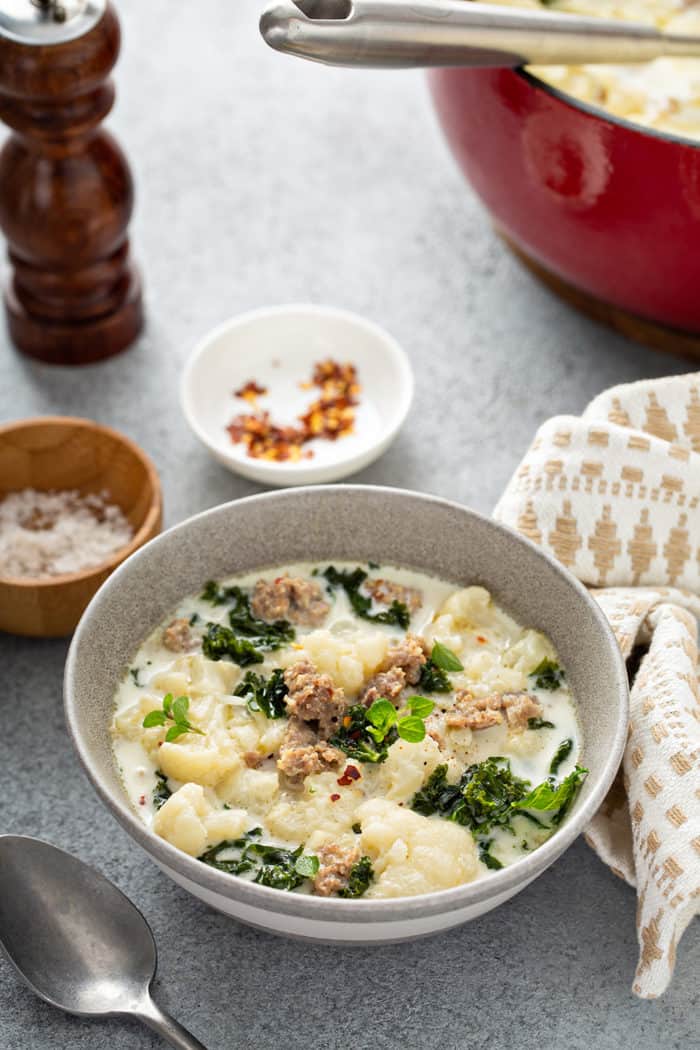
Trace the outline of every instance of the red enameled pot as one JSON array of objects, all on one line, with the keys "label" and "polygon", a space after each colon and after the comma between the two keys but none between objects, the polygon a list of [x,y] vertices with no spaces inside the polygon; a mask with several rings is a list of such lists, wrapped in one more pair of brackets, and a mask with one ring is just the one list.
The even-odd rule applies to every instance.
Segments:
[{"label": "red enameled pot", "polygon": [[447,68],[429,72],[432,95],[444,130],[457,160],[496,223],[521,252],[566,283],[624,311],[685,332],[700,333],[700,146],[669,134],[643,129],[572,99],[521,70]]}]

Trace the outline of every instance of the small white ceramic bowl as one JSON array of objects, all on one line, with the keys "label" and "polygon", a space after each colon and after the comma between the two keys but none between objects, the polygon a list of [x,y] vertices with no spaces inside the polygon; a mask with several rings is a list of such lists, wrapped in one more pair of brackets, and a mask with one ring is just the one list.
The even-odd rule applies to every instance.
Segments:
[{"label": "small white ceramic bowl", "polygon": [[[379,326],[355,314],[325,306],[298,304],[259,309],[230,319],[203,338],[187,362],[181,383],[181,404],[192,431],[222,465],[245,477],[269,486],[286,486],[336,481],[364,468],[388,448],[407,416],[413,395],[413,375],[406,355],[396,341]],[[315,363],[327,357],[356,365],[361,389],[354,432],[335,441],[321,440],[308,443],[314,457],[295,462],[273,462],[250,457],[242,444],[233,444],[225,428],[235,416],[252,411],[245,401],[234,397],[234,391],[253,379],[270,391],[259,399],[259,408],[269,410],[272,420],[292,425],[314,398],[313,390],[302,390],[300,383],[310,380]]]}]

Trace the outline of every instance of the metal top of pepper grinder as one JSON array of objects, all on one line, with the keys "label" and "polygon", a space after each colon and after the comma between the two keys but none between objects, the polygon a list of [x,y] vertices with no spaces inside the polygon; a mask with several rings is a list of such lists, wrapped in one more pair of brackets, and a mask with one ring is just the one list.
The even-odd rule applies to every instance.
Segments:
[{"label": "metal top of pepper grinder", "polygon": [[75,39],[90,31],[104,15],[107,0],[0,0],[0,36],[21,44],[30,45],[56,45]]}]

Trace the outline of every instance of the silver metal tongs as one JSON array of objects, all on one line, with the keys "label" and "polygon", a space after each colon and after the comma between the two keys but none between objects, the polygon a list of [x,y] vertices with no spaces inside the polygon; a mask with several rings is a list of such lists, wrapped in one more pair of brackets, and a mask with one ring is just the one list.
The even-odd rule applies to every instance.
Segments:
[{"label": "silver metal tongs", "polygon": [[502,7],[462,0],[280,0],[263,13],[259,27],[266,42],[277,50],[329,65],[387,68],[454,66],[490,66],[513,67],[528,64],[637,63],[663,56],[684,57],[700,56],[700,38],[665,33],[641,24],[518,8]]}]

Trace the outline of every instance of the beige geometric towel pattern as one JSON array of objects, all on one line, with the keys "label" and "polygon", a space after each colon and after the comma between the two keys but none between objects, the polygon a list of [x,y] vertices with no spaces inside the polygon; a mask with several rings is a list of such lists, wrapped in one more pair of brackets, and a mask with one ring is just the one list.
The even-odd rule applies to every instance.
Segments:
[{"label": "beige geometric towel pattern", "polygon": [[495,516],[542,546],[591,588],[612,625],[625,658],[642,649],[645,653],[632,683],[630,732],[619,779],[585,835],[588,842],[614,872],[638,889],[637,929],[641,952],[632,990],[641,997],[654,998],[665,990],[673,973],[677,945],[692,917],[700,912],[700,688],[698,680],[698,618],[700,614],[700,373],[612,388],[594,400],[581,417],[556,417],[543,425],[495,510]]}]

